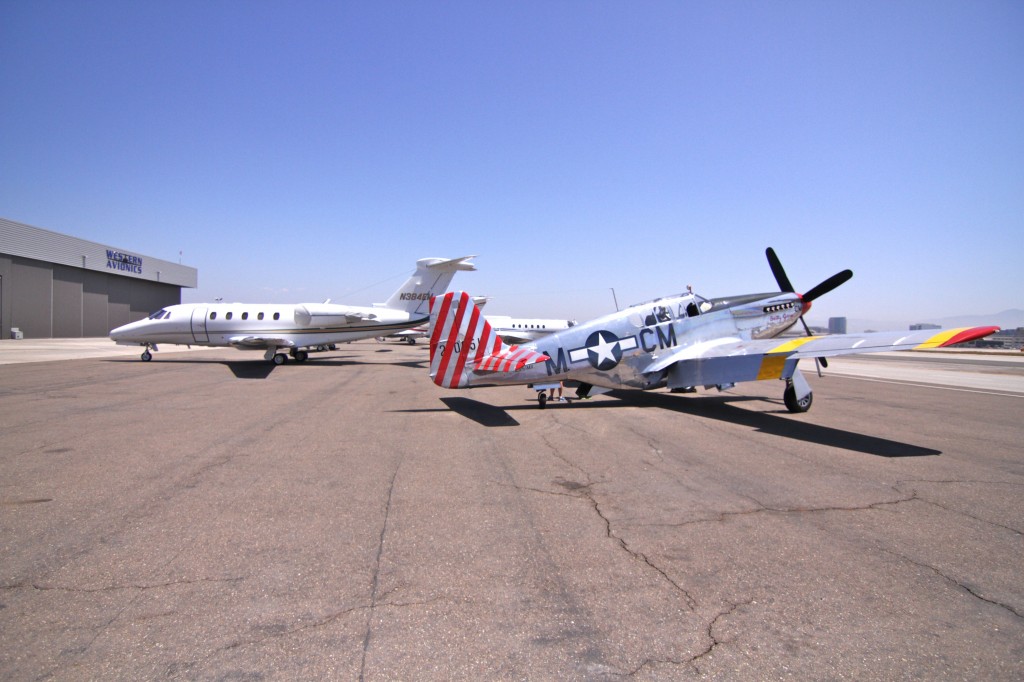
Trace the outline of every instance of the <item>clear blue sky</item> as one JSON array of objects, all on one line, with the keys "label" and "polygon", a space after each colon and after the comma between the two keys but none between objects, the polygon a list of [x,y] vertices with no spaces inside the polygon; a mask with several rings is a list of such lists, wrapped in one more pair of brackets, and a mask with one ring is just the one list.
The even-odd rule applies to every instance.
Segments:
[{"label": "clear blue sky", "polygon": [[183,300],[334,301],[360,304],[384,300],[422,257],[478,254],[479,272],[460,275],[455,285],[492,297],[491,314],[587,318],[613,310],[611,287],[623,305],[693,288],[707,296],[776,290],[762,251],[774,245],[798,289],[806,290],[843,267],[855,270],[855,279],[816,303],[811,322],[833,315],[906,321],[1024,306],[1024,3],[979,1],[791,2],[84,2],[4,0],[0,7],[0,216],[168,260],[199,268],[199,287]]}]

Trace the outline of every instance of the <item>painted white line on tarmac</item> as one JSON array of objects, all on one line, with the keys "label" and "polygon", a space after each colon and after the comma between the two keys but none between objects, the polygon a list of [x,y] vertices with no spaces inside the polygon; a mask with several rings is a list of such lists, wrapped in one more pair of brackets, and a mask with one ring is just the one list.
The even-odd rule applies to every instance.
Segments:
[{"label": "painted white line on tarmac", "polygon": [[[850,379],[870,382],[892,384],[963,392],[996,396],[1018,398],[1024,398],[1024,393],[1008,393],[979,389],[933,384],[928,384],[899,380],[883,379],[843,374],[832,374],[831,376]],[[827,373],[825,377],[830,376]]]}]

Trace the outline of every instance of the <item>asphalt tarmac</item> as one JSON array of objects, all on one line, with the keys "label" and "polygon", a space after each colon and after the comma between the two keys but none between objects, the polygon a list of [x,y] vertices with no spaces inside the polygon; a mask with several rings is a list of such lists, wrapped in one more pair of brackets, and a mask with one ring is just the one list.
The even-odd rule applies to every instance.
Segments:
[{"label": "asphalt tarmac", "polygon": [[445,391],[428,381],[426,347],[357,342],[299,365],[269,366],[255,352],[163,350],[148,364],[130,355],[0,366],[0,679],[361,679],[729,679],[1021,679],[1024,675],[1024,396],[1018,364],[999,371],[962,365],[954,371],[1017,376],[1007,386],[952,386],[940,374],[912,380],[861,376],[837,359],[826,377],[810,376],[815,405],[803,416],[785,412],[780,382],[744,383],[723,394],[620,393],[540,410],[527,387]]}]

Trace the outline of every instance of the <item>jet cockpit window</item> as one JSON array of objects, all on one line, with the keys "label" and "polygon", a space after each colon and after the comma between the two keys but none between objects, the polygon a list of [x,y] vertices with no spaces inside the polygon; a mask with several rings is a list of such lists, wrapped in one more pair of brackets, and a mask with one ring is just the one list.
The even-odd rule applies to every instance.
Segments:
[{"label": "jet cockpit window", "polygon": [[162,309],[150,315],[147,319],[152,320],[165,319],[170,317],[170,313],[167,309]]}]

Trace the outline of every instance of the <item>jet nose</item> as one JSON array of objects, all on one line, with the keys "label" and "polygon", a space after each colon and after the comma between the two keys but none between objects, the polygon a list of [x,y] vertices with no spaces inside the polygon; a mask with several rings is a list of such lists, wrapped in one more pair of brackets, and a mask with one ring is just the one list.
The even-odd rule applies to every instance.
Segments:
[{"label": "jet nose", "polygon": [[117,327],[109,332],[109,338],[115,341],[130,340],[130,337],[137,327],[137,323],[131,323]]}]

